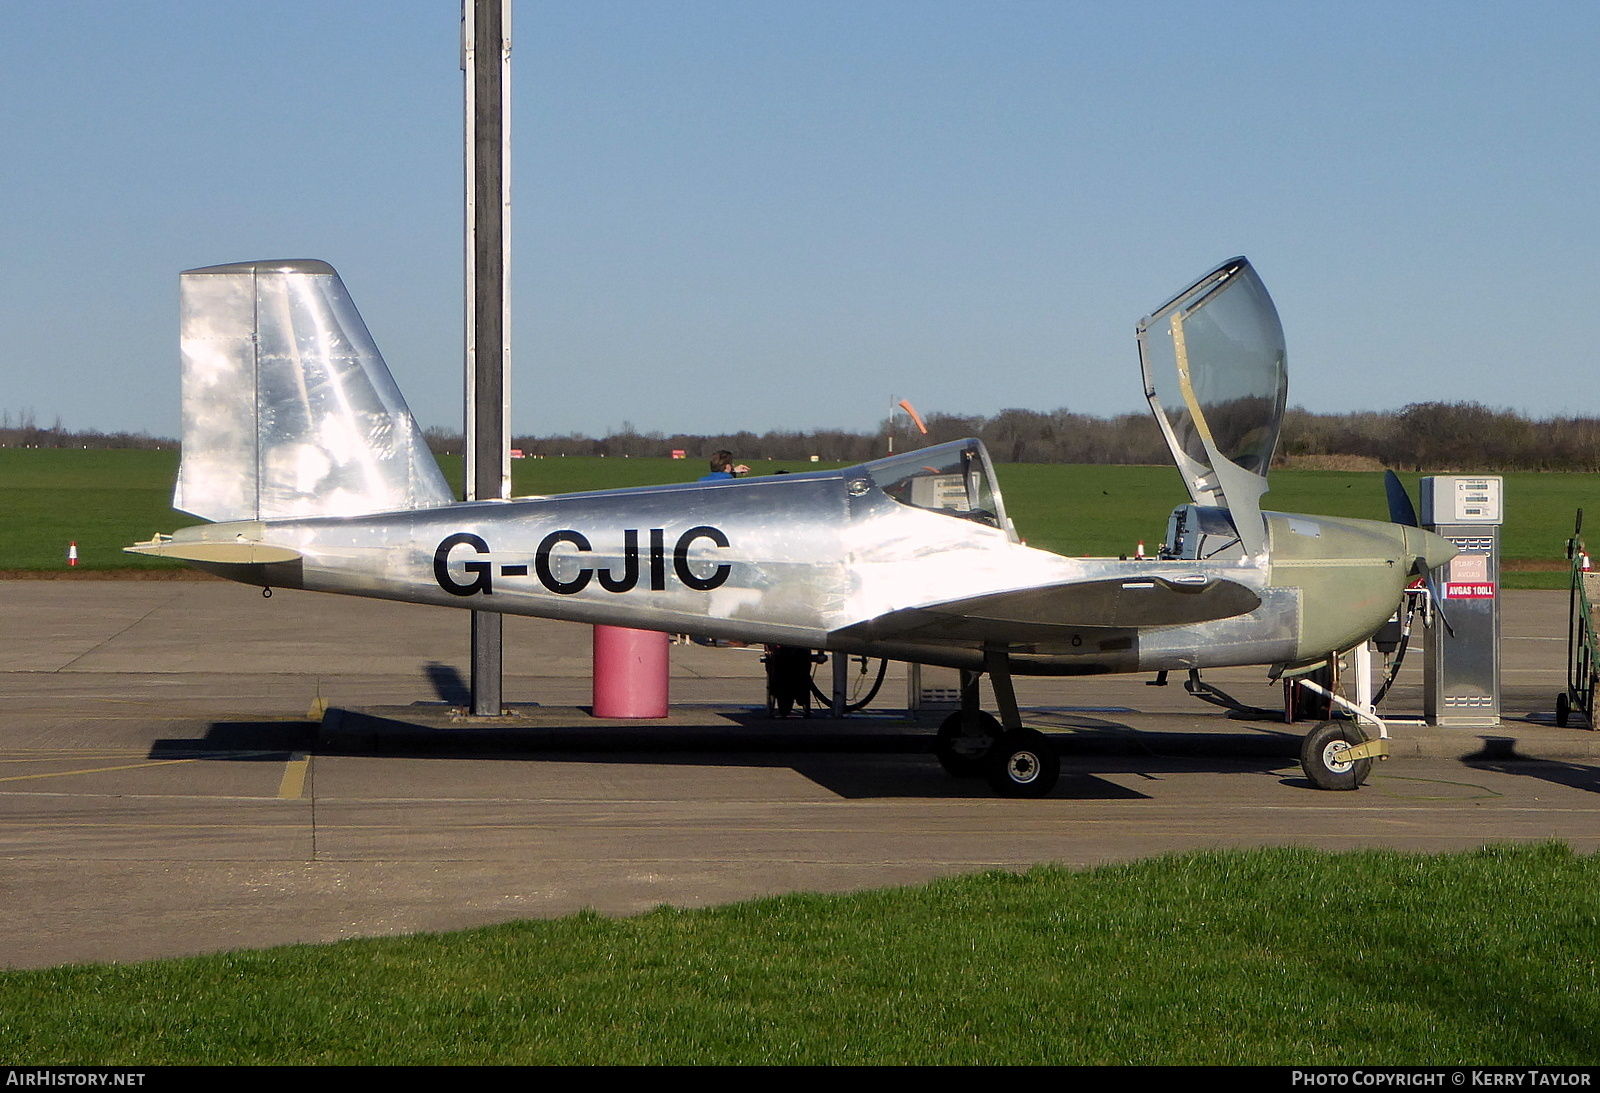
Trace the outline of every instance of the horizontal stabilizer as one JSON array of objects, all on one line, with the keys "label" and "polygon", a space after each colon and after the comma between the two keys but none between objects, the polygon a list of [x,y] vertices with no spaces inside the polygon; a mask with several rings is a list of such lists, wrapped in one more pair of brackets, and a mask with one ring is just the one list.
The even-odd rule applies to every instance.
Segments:
[{"label": "horizontal stabilizer", "polygon": [[124,548],[124,552],[186,561],[233,565],[248,565],[297,561],[302,556],[295,550],[257,542],[176,542],[169,537],[158,535],[155,539]]}]

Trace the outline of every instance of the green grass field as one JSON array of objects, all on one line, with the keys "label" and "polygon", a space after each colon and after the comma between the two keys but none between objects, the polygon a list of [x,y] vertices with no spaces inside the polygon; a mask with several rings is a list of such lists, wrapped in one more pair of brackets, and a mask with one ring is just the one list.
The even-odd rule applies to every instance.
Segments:
[{"label": "green grass field", "polygon": [[0,1055],[11,1064],[615,1064],[868,1063],[901,1064],[1595,1064],[1600,1044],[1600,860],[1548,845],[1435,856],[1277,849],[1190,854],[1080,872],[1042,866],[1022,875],[994,872],[850,896],[794,895],[705,910],[661,910],[625,920],[587,914],[438,935],[297,947],[125,966],[86,966],[0,974]]},{"label": "green grass field", "polygon": [[[168,507],[178,459],[176,452],[0,449],[0,570],[65,570],[68,541],[76,541],[84,570],[163,568],[173,564],[120,553],[123,546],[197,521]],[[1152,551],[1165,534],[1167,513],[1187,498],[1176,472],[1169,467],[1008,464],[997,468],[1007,506],[1022,535],[1030,544],[1072,555],[1113,556],[1132,552],[1141,539]],[[1560,563],[1577,507],[1600,510],[1600,474],[1519,473],[1506,475],[1507,521],[1502,533],[1504,558]],[[701,462],[664,459],[582,458],[520,460],[513,464],[517,494],[548,494],[692,480],[701,472]],[[1379,473],[1278,469],[1265,504],[1278,510],[1385,519],[1387,506]],[[1566,587],[1565,569],[1542,572],[1507,571],[1507,587]],[[752,474],[822,469],[837,464],[759,462],[752,464]],[[459,483],[459,459],[443,459],[447,477]],[[1415,495],[1417,474],[1403,476]]]}]

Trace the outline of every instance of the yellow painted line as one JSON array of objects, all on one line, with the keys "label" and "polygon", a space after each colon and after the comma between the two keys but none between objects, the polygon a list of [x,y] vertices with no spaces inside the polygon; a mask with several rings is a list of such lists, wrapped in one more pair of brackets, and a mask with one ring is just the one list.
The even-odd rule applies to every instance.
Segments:
[{"label": "yellow painted line", "polygon": [[286,763],[278,794],[279,799],[298,799],[302,797],[309,766],[309,755],[296,751]]},{"label": "yellow painted line", "polygon": [[75,759],[79,761],[104,761],[122,758],[130,758],[149,753],[147,752],[127,752],[102,755],[86,754],[79,752],[61,752],[44,755],[26,756],[0,755],[0,764],[61,762]]},{"label": "yellow painted line", "polygon": [[82,769],[0,777],[0,782],[78,775],[118,771],[198,761],[194,758],[181,759],[130,764],[108,767]]},{"label": "yellow painted line", "polygon": [[19,828],[35,831],[66,829],[179,830],[189,832],[212,830],[221,831],[244,830],[306,830],[306,825],[300,822],[273,824],[250,823],[246,821],[220,824],[120,822],[72,822],[35,819],[19,823],[0,823],[0,829]]},{"label": "yellow painted line", "polygon": [[[146,762],[104,767],[85,768],[36,774],[15,775],[0,777],[0,782],[111,772],[183,763],[190,763],[205,760],[250,758],[273,754],[269,751],[249,751],[245,752],[218,752],[178,759]],[[42,757],[38,759],[20,760],[0,756],[0,762],[37,761],[61,761],[69,756],[62,756],[54,758]]]}]

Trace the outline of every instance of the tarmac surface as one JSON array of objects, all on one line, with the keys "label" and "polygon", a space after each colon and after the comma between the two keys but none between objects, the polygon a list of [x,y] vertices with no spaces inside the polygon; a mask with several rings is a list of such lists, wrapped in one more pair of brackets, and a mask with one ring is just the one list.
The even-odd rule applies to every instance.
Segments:
[{"label": "tarmac surface", "polygon": [[[1600,733],[1554,727],[1551,711],[1565,674],[1566,592],[1505,593],[1502,726],[1475,730],[1395,726],[1395,753],[1358,793],[1318,793],[1303,780],[1295,757],[1304,727],[1236,719],[1148,676],[1017,680],[1026,721],[1057,736],[1064,753],[1062,782],[1046,800],[998,800],[984,783],[948,778],[929,751],[937,716],[909,719],[900,665],[866,714],[844,720],[768,721],[758,649],[673,646],[673,714],[662,722],[607,722],[589,716],[590,632],[579,625],[507,618],[505,697],[519,717],[490,729],[450,715],[464,700],[469,618],[462,611],[288,591],[273,594],[216,581],[108,581],[0,581],[0,659],[5,697],[0,724],[0,967],[134,960],[281,944],[452,929],[589,908],[623,915],[661,904],[708,905],[793,890],[840,891],[920,882],[943,874],[1053,862],[1079,867],[1195,848],[1290,844],[1440,850],[1559,838],[1583,853],[1600,849]],[[1248,703],[1281,706],[1281,690],[1254,668],[1206,674]],[[1420,711],[1421,651],[1411,657],[1384,712]]]}]

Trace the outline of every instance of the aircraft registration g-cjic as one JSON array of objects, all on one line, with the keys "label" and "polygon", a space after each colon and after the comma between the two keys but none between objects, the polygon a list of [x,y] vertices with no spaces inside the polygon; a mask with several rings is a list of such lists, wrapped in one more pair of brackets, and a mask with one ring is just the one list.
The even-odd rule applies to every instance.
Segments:
[{"label": "aircraft registration g-cjic", "polygon": [[[1065,675],[1266,665],[1280,672],[1323,662],[1365,641],[1395,612],[1409,582],[1455,554],[1448,542],[1413,525],[1261,511],[1286,399],[1286,351],[1276,308],[1249,262],[1238,257],[1209,272],[1138,325],[1146,395],[1193,500],[1174,510],[1159,558],[1070,558],[1023,544],[1008,518],[988,453],[976,438],[939,445],[840,470],[491,501],[456,502],[336,270],[317,260],[255,261],[190,270],[181,275],[183,448],[173,507],[211,522],[129,547],[262,587],[294,588],[843,652],[967,669],[962,708],[941,726],[936,753],[952,774],[985,776],[1006,796],[1043,796],[1054,785],[1060,762],[1048,737],[1022,726],[1011,682],[1013,674]],[[1382,747],[1351,722],[1327,722],[1308,736],[1301,760],[1316,785],[1354,789]],[[977,680],[989,675],[1000,719],[980,711]]]}]

